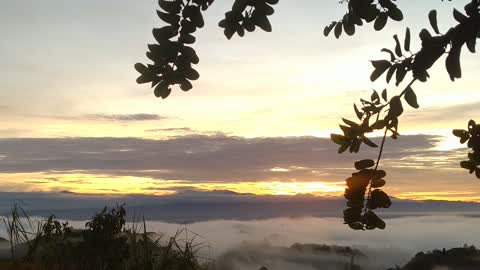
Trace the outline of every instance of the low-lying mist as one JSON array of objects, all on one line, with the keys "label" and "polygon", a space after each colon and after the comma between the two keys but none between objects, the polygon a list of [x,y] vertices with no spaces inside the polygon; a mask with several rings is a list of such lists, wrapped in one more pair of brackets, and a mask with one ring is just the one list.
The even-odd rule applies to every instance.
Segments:
[{"label": "low-lying mist", "polygon": [[[460,247],[466,244],[480,246],[480,238],[476,237],[480,222],[480,218],[454,215],[436,215],[432,216],[402,217],[387,220],[387,229],[382,231],[378,230],[361,232],[351,230],[338,218],[283,218],[249,221],[212,221],[200,222],[186,225],[160,222],[156,221],[147,221],[147,230],[172,236],[178,229],[187,226],[189,233],[181,237],[190,238],[196,235],[196,243],[203,243],[205,247],[200,252],[201,256],[215,259],[220,270],[257,270],[264,265],[271,270],[281,270],[294,269],[298,270],[337,269],[344,269],[344,265],[350,262],[352,255],[320,251],[309,248],[291,248],[295,244],[302,246],[308,244],[353,247],[366,256],[355,254],[355,262],[367,269],[386,269],[393,266],[405,264],[412,256],[421,251],[426,251],[437,249]],[[77,221],[70,221],[71,225],[77,228],[83,228],[85,222]],[[5,231],[1,227],[0,236],[5,237]]]},{"label": "low-lying mist", "polygon": [[[199,235],[196,241],[204,242],[206,246],[202,251],[202,256],[206,256],[217,260],[217,264],[226,270],[257,270],[264,265],[272,270],[294,269],[299,270],[327,269],[325,265],[336,265],[332,262],[350,262],[350,256],[342,256],[325,253],[321,254],[305,250],[301,251],[289,248],[296,243],[344,246],[349,246],[360,250],[367,258],[358,257],[358,262],[368,269],[384,269],[398,265],[403,265],[414,255],[419,252],[437,249],[460,247],[466,244],[480,246],[480,238],[476,237],[480,223],[480,218],[451,215],[407,217],[388,219],[386,230],[380,230],[360,232],[351,230],[343,224],[343,220],[336,218],[281,218],[252,221],[214,221],[200,222],[187,225],[189,230]],[[169,236],[185,225],[152,221],[147,224],[149,231],[164,232]],[[71,224],[81,228],[84,223],[76,221]],[[323,264],[322,268],[316,267]]]}]

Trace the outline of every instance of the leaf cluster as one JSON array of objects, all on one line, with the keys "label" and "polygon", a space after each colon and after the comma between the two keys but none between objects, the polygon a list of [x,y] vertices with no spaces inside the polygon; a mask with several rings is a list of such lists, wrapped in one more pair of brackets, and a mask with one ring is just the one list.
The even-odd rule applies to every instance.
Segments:
[{"label": "leaf cluster", "polygon": [[347,5],[348,9],[346,13],[341,20],[332,22],[324,28],[324,35],[327,36],[333,31],[336,38],[339,39],[343,32],[350,36],[354,35],[356,31],[356,27],[364,25],[364,23],[374,23],[374,29],[378,31],[382,30],[386,25],[388,20],[391,19],[395,21],[402,21],[404,16],[402,12],[395,3],[396,0],[349,0]]},{"label": "leaf cluster", "polygon": [[389,208],[391,204],[391,201],[388,195],[380,189],[387,183],[384,179],[386,176],[386,172],[382,170],[372,169],[376,164],[372,159],[366,159],[355,162],[355,167],[358,171],[352,174],[352,176],[346,179],[346,183],[347,187],[344,195],[347,200],[348,209],[344,210],[344,222],[351,228],[355,230],[362,230],[385,229],[386,225],[387,224],[372,211],[379,208]]},{"label": "leaf cluster", "polygon": [[156,97],[167,98],[172,91],[170,86],[178,84],[183,91],[189,91],[193,86],[191,81],[199,79],[200,75],[192,66],[199,63],[199,58],[196,52],[190,45],[196,43],[196,37],[193,35],[198,28],[202,28],[205,24],[202,12],[206,10],[215,0],[159,0],[159,5],[161,9],[157,11],[158,17],[168,25],[160,28],[154,28],[152,33],[158,43],[148,45],[149,50],[145,55],[154,63],[146,65],[139,63],[135,64],[135,69],[141,74],[136,81],[140,84],[150,83]]},{"label": "leaf cluster", "polygon": [[469,170],[470,174],[475,173],[477,178],[480,179],[480,124],[476,124],[475,120],[470,120],[468,124],[468,130],[457,129],[452,132],[455,136],[460,138],[460,142],[463,144],[467,143],[467,145],[472,151],[468,153],[468,160],[463,161],[459,164],[463,168]]},{"label": "leaf cluster", "polygon": [[428,29],[422,29],[419,35],[421,42],[421,49],[413,55],[410,51],[411,34],[408,28],[407,29],[402,51],[402,45],[397,35],[393,36],[396,43],[394,51],[385,48],[381,50],[389,54],[390,59],[373,61],[375,68],[371,76],[371,80],[375,81],[384,73],[388,70],[386,78],[388,84],[395,73],[397,87],[401,83],[408,73],[411,72],[413,78],[422,82],[426,82],[430,76],[428,70],[439,60],[442,55],[447,54],[445,65],[448,73],[452,81],[462,76],[462,70],[460,62],[460,58],[462,50],[465,46],[474,54],[476,50],[476,40],[480,35],[480,17],[479,10],[480,2],[477,0],[473,0],[464,7],[466,15],[454,8],[453,16],[458,23],[455,27],[450,28],[445,34],[441,34],[438,25],[437,12],[433,9],[428,16],[434,35]]},{"label": "leaf cluster", "polygon": [[267,32],[272,32],[272,27],[268,17],[274,14],[274,9],[272,6],[277,4],[280,0],[235,0],[231,10],[225,13],[225,18],[219,22],[219,26],[224,29],[224,34],[230,40],[236,32],[241,37],[245,36],[245,31],[252,32],[258,27]]}]

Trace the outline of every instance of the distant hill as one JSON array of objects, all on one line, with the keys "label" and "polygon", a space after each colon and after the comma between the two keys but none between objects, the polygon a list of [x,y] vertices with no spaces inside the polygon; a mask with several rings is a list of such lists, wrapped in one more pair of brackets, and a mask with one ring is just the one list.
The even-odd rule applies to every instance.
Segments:
[{"label": "distant hill", "polygon": [[[53,213],[59,218],[63,219],[84,220],[90,218],[92,214],[104,206],[126,203],[129,214],[142,212],[148,219],[176,223],[189,223],[210,220],[243,220],[264,219],[280,217],[302,217],[306,216],[321,217],[340,217],[345,204],[343,197],[319,197],[307,195],[291,196],[258,196],[250,194],[240,194],[228,191],[203,192],[193,191],[186,191],[175,195],[167,196],[98,196],[67,193],[0,193],[0,215],[5,215],[9,210],[9,206],[15,201],[21,201],[24,208],[28,210],[31,215],[48,216]],[[410,216],[427,215],[431,213],[453,213],[473,217],[480,216],[480,204],[467,202],[431,201],[423,201],[401,200],[393,198],[393,207],[381,213],[384,218],[392,218]]]},{"label": "distant hill", "polygon": [[432,269],[465,270],[476,270],[480,269],[480,250],[473,247],[456,248],[448,250],[436,250],[425,253],[421,252],[415,255],[415,257],[403,267],[399,270],[428,270]]}]

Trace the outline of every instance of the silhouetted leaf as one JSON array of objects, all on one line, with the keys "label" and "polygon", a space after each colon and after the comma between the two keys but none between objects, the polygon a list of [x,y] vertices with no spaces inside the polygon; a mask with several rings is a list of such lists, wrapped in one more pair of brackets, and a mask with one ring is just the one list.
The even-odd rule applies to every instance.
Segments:
[{"label": "silhouetted leaf", "polygon": [[375,148],[379,146],[377,145],[371,141],[371,140],[364,136],[362,139],[365,144],[369,146]]},{"label": "silhouetted leaf", "polygon": [[399,39],[397,35],[394,35],[394,39],[396,43],[395,52],[399,57],[403,56],[400,43]]},{"label": "silhouetted leaf", "polygon": [[161,82],[162,83],[158,84],[154,91],[154,93],[156,97],[160,97],[163,99],[167,98],[170,94],[171,93],[171,89],[169,87],[167,83]]},{"label": "silhouetted leaf", "polygon": [[385,121],[381,119],[377,121],[373,124],[371,126],[372,129],[381,129],[385,128],[386,123],[385,122]]},{"label": "silhouetted leaf", "polygon": [[430,23],[432,27],[436,34],[440,34],[440,32],[438,26],[437,15],[437,11],[435,10],[431,10],[433,11],[430,11],[429,15],[428,15]]},{"label": "silhouetted leaf", "polygon": [[393,8],[388,11],[388,13],[389,17],[394,20],[397,21],[402,21],[404,17],[402,11],[400,9],[396,8]]},{"label": "silhouetted leaf", "polygon": [[386,101],[388,100],[387,89],[384,89],[381,94],[382,98]]},{"label": "silhouetted leaf", "polygon": [[390,59],[391,62],[395,61],[396,58],[394,54],[390,49],[384,48],[380,51],[384,52],[389,53],[391,57],[391,61]]},{"label": "silhouetted leaf", "polygon": [[[386,78],[387,83],[390,83],[391,79],[395,73],[395,72],[397,69],[397,65],[395,64],[393,65],[389,68],[389,69],[387,73]],[[387,99],[385,98],[384,98],[385,100]]]},{"label": "silhouetted leaf", "polygon": [[380,13],[376,19],[374,24],[374,28],[377,32],[378,31],[382,30],[385,26],[387,22],[388,18],[388,15],[385,13]]},{"label": "silhouetted leaf", "polygon": [[378,188],[382,187],[386,184],[385,180],[381,179],[373,179],[371,184],[372,188]]},{"label": "silhouetted leaf", "polygon": [[391,201],[389,197],[386,193],[379,189],[376,189],[371,192],[370,200],[369,198],[368,204],[368,208],[372,210],[379,208],[389,208],[391,205]]},{"label": "silhouetted leaf", "polygon": [[343,27],[343,26],[342,22],[338,22],[335,27],[334,30],[335,37],[338,39],[341,35]]},{"label": "silhouetted leaf", "polygon": [[475,165],[472,161],[468,160],[470,161],[462,161],[460,164],[460,165],[462,168],[470,170],[475,169],[476,166]]},{"label": "silhouetted leaf", "polygon": [[335,143],[339,145],[342,145],[346,143],[345,136],[337,134],[331,134],[331,140]]},{"label": "silhouetted leaf", "polygon": [[416,109],[420,108],[419,107],[417,100],[417,97],[415,93],[411,87],[409,86],[406,90],[405,95],[405,99],[410,106]]},{"label": "silhouetted leaf", "polygon": [[340,154],[346,151],[350,146],[350,144],[348,143],[346,143],[342,145],[341,146],[338,151],[339,155]]},{"label": "silhouetted leaf", "polygon": [[355,162],[355,168],[358,170],[362,170],[371,167],[375,166],[375,162],[373,160],[369,159],[364,159],[366,160],[362,160]]},{"label": "silhouetted leaf", "polygon": [[377,216],[374,212],[370,211],[368,211],[366,215],[367,225],[367,229],[373,229],[377,228],[383,230],[386,228],[386,225],[384,221]]},{"label": "silhouetted leaf", "polygon": [[457,78],[461,78],[462,73],[461,68],[460,62],[461,46],[452,46],[446,60],[446,67],[452,81],[453,81]]},{"label": "silhouetted leaf", "polygon": [[389,61],[385,60],[378,60],[376,61],[371,61],[373,66],[375,68],[370,77],[370,78],[372,82],[376,80],[390,67],[391,67],[391,63]]},{"label": "silhouetted leaf", "polygon": [[335,27],[336,23],[337,22],[333,22],[331,23],[324,28],[324,36],[326,36],[327,37],[333,29]]},{"label": "silhouetted leaf", "polygon": [[453,14],[456,21],[457,19],[457,22],[462,23],[463,23],[467,22],[468,18],[467,16],[466,16],[462,13],[456,9],[454,9]]},{"label": "silhouetted leaf", "polygon": [[266,15],[262,14],[264,15],[260,14],[256,15],[254,10],[254,14],[252,16],[252,22],[263,30],[267,32],[271,32],[272,31],[272,27],[270,22]]},{"label": "silhouetted leaf", "polygon": [[404,43],[404,47],[405,51],[410,51],[411,35],[410,30],[407,26],[406,33]]},{"label": "silhouetted leaf", "polygon": [[389,120],[390,119],[398,118],[404,111],[403,108],[402,103],[399,96],[394,96],[390,101],[390,109],[388,113]]},{"label": "silhouetted leaf", "polygon": [[355,103],[354,106],[354,110],[356,114],[358,119],[361,120],[363,117],[363,113],[359,111],[359,110],[356,105]]},{"label": "silhouetted leaf", "polygon": [[343,118],[342,119],[344,123],[345,123],[351,127],[358,128],[359,126],[358,124],[350,120]]},{"label": "silhouetted leaf", "polygon": [[471,53],[475,53],[476,51],[476,41],[477,37],[475,36],[467,40],[466,45],[467,43],[467,47]]}]

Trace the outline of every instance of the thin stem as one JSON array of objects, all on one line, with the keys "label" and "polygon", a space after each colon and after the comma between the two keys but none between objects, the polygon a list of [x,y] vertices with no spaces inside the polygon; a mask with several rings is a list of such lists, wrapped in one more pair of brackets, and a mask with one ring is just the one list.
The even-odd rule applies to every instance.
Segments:
[{"label": "thin stem", "polygon": [[[389,130],[388,127],[385,127],[385,130],[380,149],[375,166],[374,170],[377,171],[379,166],[380,161],[383,154],[384,146],[385,144],[388,131]],[[368,209],[368,201],[370,200],[371,196],[372,187],[372,183],[370,180],[367,196],[366,203],[364,211],[364,214],[366,214]],[[406,94],[406,91],[413,85],[416,80],[416,78],[413,78],[412,80],[401,93],[400,96],[401,97]]]},{"label": "thin stem", "polygon": [[415,78],[412,79],[412,80],[407,86],[401,93],[399,96],[400,97],[404,96],[405,95],[407,90],[412,86],[417,79]]},{"label": "thin stem", "polygon": [[[378,155],[376,164],[374,170],[377,171],[378,169],[379,163],[381,159],[383,152],[384,146],[385,144],[388,131],[388,129],[389,128],[385,127],[385,130],[381,145],[380,150]],[[364,216],[367,212],[368,208],[368,201],[369,201],[371,197],[372,186],[372,182],[370,179],[369,187],[367,195],[366,203],[364,211]]]},{"label": "thin stem", "polygon": [[379,153],[377,160],[376,165],[374,170],[377,171],[379,164],[380,160],[382,156],[385,143],[388,130],[388,128],[385,128],[385,130],[381,145]]}]

